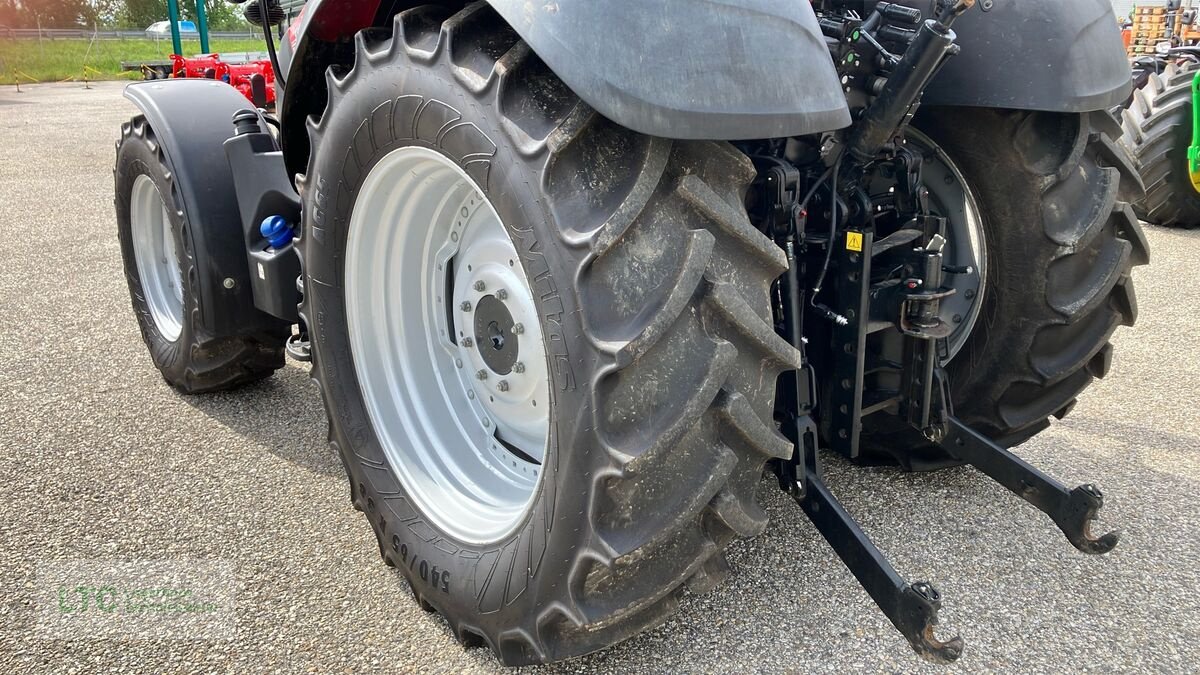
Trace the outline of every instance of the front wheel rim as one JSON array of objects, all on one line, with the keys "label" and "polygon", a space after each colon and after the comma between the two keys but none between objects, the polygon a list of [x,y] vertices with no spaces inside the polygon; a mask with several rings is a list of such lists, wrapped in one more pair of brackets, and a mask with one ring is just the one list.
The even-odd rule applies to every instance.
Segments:
[{"label": "front wheel rim", "polygon": [[375,164],[361,186],[350,219],[345,262],[345,293],[352,360],[374,432],[405,490],[436,527],[462,541],[480,545],[504,539],[519,526],[530,509],[540,486],[548,441],[550,402],[547,365],[540,316],[513,242],[491,203],[458,165],[433,149],[406,146],[388,153]]},{"label": "front wheel rim", "polygon": [[165,202],[150,176],[141,173],[134,181],[130,202],[130,222],[135,261],[144,298],[155,327],[165,340],[173,342],[179,338],[182,329],[183,309],[182,276],[180,270],[173,228]]}]

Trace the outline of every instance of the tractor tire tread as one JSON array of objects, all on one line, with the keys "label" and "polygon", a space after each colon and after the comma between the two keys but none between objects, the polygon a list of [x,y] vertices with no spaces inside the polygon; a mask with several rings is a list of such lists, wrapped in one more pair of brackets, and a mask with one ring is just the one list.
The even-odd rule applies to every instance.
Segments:
[{"label": "tractor tire tread", "polygon": [[[440,613],[463,644],[487,644],[506,665],[525,665],[576,656],[600,649],[668,619],[686,593],[709,590],[729,574],[722,550],[737,537],[761,533],[767,520],[754,495],[766,461],[790,448],[771,422],[776,377],[799,362],[799,354],[773,333],[769,290],[787,264],[771,240],[751,226],[742,199],[754,172],[751,161],[727,143],[671,141],[643,136],[604,119],[569,91],[485,3],[476,2],[453,14],[434,7],[413,8],[397,15],[391,35],[367,34],[356,40],[355,64],[328,71],[329,101],[324,115],[309,119],[310,143],[317,158],[331,113],[370,71],[391,67],[432,69],[500,113],[499,127],[523,157],[544,162],[546,207],[556,218],[561,242],[579,255],[571,292],[581,299],[584,339],[600,364],[590,381],[591,415],[590,496],[581,508],[576,549],[558,552],[566,557],[567,580],[534,611],[505,624],[451,611],[423,593],[402,565],[418,603]],[[323,394],[331,443],[347,467],[354,504],[368,515],[385,559],[396,556],[388,543],[392,524],[372,515],[371,488],[339,419],[338,402],[329,395],[321,346],[314,336],[312,377]],[[316,318],[307,293],[300,314],[307,320]],[[486,581],[511,571],[498,561]],[[572,505],[560,495],[556,514]],[[305,231],[299,243],[303,258],[307,254]]]},{"label": "tractor tire tread", "polygon": [[1190,182],[1187,154],[1193,132],[1192,84],[1200,63],[1187,64],[1181,67],[1173,63],[1168,65],[1163,73],[1151,75],[1146,85],[1135,92],[1132,104],[1122,114],[1123,132],[1120,141],[1133,157],[1146,190],[1145,197],[1133,204],[1134,211],[1139,218],[1156,225],[1185,228],[1200,226],[1200,194]]}]

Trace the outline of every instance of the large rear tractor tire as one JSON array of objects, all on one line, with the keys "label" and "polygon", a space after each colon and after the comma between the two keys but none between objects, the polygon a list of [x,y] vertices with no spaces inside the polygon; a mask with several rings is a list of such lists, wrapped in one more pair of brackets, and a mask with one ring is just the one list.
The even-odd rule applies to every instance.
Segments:
[{"label": "large rear tractor tire", "polygon": [[[1130,205],[1119,200],[1120,189],[1138,183],[1130,158],[1115,141],[1120,130],[1109,113],[1065,114],[984,109],[930,108],[919,114],[916,125],[952,159],[978,204],[986,240],[987,273],[977,320],[962,346],[946,366],[956,415],[1007,448],[1025,441],[1049,426],[1049,418],[1066,416],[1084,389],[1109,371],[1113,352],[1109,339],[1120,325],[1130,326],[1136,321],[1137,307],[1131,275],[1132,267],[1149,262],[1148,244]],[[877,420],[867,417],[867,444],[874,456],[890,455],[908,469],[932,469],[956,463],[946,453],[910,430],[894,426],[880,428]]]},{"label": "large rear tractor tire", "polygon": [[197,261],[190,235],[188,216],[181,203],[165,153],[145,117],[140,114],[122,126],[114,171],[116,217],[125,274],[138,324],[155,366],[169,384],[187,395],[229,389],[267,377],[284,365],[283,345],[288,333],[283,329],[219,337],[210,336],[200,322],[202,297],[198,285]]},{"label": "large rear tractor tire", "polygon": [[1200,226],[1200,193],[1192,184],[1189,173],[1188,150],[1193,136],[1193,98],[1192,85],[1200,63],[1191,63],[1180,66],[1173,63],[1168,65],[1162,74],[1151,74],[1146,85],[1134,92],[1130,106],[1123,111],[1123,128],[1122,143],[1135,158],[1146,189],[1145,197],[1134,203],[1135,214],[1148,223],[1165,226],[1189,228]]},{"label": "large rear tractor tire", "polygon": [[301,186],[305,218],[300,244],[305,273],[303,317],[312,335],[314,379],[324,395],[331,442],[346,464],[354,507],[366,513],[385,563],[401,570],[421,607],[440,612],[460,641],[488,645],[506,665],[559,660],[600,649],[666,620],[686,591],[707,591],[728,573],[722,550],[736,537],[761,533],[767,520],[754,495],[766,460],[792,454],[771,420],[777,374],[798,365],[799,356],[772,328],[769,286],[787,267],[781,251],[750,225],[742,200],[755,171],[748,159],[726,143],[667,141],[619,128],[582,103],[483,2],[451,15],[436,6],[403,11],[390,30],[358,34],[353,68],[329,70],[327,108],[309,127],[312,152]]}]

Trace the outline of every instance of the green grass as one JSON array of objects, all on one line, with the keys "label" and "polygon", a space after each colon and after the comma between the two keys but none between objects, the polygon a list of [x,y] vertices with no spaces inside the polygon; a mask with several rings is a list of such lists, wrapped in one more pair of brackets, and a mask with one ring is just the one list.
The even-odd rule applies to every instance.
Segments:
[{"label": "green grass", "polygon": [[[122,73],[121,61],[135,62],[165,60],[172,51],[170,38],[156,41],[150,39],[96,40],[89,51],[89,39],[30,40],[26,39],[0,39],[0,84],[13,84],[19,76],[22,82],[36,81],[43,82],[62,81],[71,78],[82,81],[85,73],[85,65],[94,70],[87,70],[87,79],[141,79],[141,74],[137,71]],[[210,50],[217,53],[266,51],[262,40],[245,38],[241,39],[215,39],[210,42]],[[191,56],[200,53],[199,40],[183,40],[184,56]]]}]

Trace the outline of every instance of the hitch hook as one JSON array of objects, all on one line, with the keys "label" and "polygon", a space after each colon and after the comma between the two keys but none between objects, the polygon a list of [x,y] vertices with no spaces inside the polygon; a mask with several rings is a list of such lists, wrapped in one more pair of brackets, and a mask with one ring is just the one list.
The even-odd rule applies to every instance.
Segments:
[{"label": "hitch hook", "polygon": [[1098,538],[1091,533],[1091,524],[1096,518],[1100,509],[1103,505],[1103,493],[1093,485],[1086,484],[1075,488],[1070,492],[1066,503],[1058,515],[1051,514],[1054,521],[1076,548],[1085,553],[1098,555],[1111,551],[1119,541],[1119,532],[1111,531]]},{"label": "hitch hook", "polygon": [[909,641],[915,652],[923,658],[934,663],[947,664],[957,660],[963,652],[964,643],[960,636],[956,636],[945,642],[939,641],[934,634],[934,626],[938,624],[937,613],[941,606],[941,596],[933,586],[925,582],[917,582],[906,587],[900,597],[901,605],[898,612],[902,621],[908,622],[902,626],[893,620],[894,624]]}]

